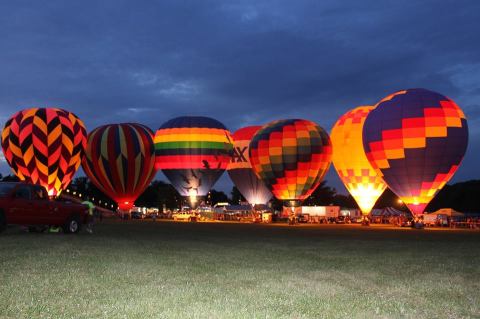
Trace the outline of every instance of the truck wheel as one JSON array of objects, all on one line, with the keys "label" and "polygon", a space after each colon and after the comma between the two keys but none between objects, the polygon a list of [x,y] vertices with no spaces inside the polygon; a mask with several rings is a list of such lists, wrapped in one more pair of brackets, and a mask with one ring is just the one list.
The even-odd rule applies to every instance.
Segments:
[{"label": "truck wheel", "polygon": [[77,233],[80,231],[81,227],[81,222],[79,216],[75,215],[76,216],[71,216],[67,221],[62,228],[63,228],[64,233],[68,233],[66,234],[73,233]]},{"label": "truck wheel", "polygon": [[7,225],[6,220],[6,218],[4,212],[0,210],[0,232],[4,231],[5,230]]}]

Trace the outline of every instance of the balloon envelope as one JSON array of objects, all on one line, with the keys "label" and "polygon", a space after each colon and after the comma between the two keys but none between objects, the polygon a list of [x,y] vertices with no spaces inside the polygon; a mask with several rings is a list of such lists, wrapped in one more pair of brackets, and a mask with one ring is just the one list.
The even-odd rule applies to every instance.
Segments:
[{"label": "balloon envelope", "polygon": [[82,163],[83,169],[92,182],[105,194],[117,202],[120,209],[125,210],[132,208],[134,202],[148,186],[155,175],[155,158],[153,138],[153,132],[144,125],[133,123],[102,125],[89,133],[85,157]]},{"label": "balloon envelope", "polygon": [[459,106],[452,100],[438,93],[423,89],[410,89],[397,92],[388,96],[379,102],[374,110],[370,112],[364,125],[363,136],[364,149],[370,162],[390,188],[410,209],[415,214],[421,214],[427,205],[436,194],[450,179],[459,167],[466,150],[468,142],[468,130],[466,118]]},{"label": "balloon envelope", "polygon": [[155,137],[156,168],[161,169],[181,196],[205,196],[223,173],[229,163],[232,144],[230,133],[223,124],[212,118],[196,116],[185,116],[172,119],[163,124],[157,131]]},{"label": "balloon envelope", "polygon": [[363,147],[362,134],[363,126],[368,114],[374,108],[371,106],[360,106],[348,112],[341,116],[332,129],[330,136],[333,148],[332,162],[340,178],[348,190],[359,206],[363,214],[369,214],[375,203],[380,196],[385,191],[386,186],[379,174],[373,169],[366,156]]},{"label": "balloon envelope", "polygon": [[5,124],[4,128],[2,131],[2,138],[1,140],[3,153],[7,162],[16,176],[21,180],[25,180],[25,178],[21,172],[19,168],[17,163],[21,163],[23,155],[22,154],[19,143],[19,129],[21,120],[23,115],[23,111],[19,111],[12,116]]},{"label": "balloon envelope", "polygon": [[230,177],[240,192],[250,204],[265,204],[272,198],[272,193],[256,175],[252,168],[249,158],[249,145],[251,140],[254,135],[262,126],[250,126],[239,129],[232,135],[233,141],[233,151],[231,160],[227,167],[227,171]]},{"label": "balloon envelope", "polygon": [[22,180],[45,187],[50,196],[55,196],[68,186],[81,163],[86,144],[86,132],[84,124],[75,114],[59,108],[31,108],[16,113],[8,120],[2,133],[2,147],[7,161],[16,175]]},{"label": "balloon envelope", "polygon": [[303,200],[309,196],[319,185],[330,165],[332,150],[331,144],[328,134],[316,124],[310,121],[299,119],[284,120],[274,121],[262,127],[254,136],[250,144],[250,161],[254,170],[258,176],[272,192],[275,197],[280,200],[296,202]]}]

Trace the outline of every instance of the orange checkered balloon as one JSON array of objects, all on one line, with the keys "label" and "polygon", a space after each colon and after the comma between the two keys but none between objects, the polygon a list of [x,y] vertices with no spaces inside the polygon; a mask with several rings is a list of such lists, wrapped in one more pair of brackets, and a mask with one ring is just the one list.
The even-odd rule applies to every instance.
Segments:
[{"label": "orange checkered balloon", "polygon": [[427,205],[437,193],[451,178],[458,168],[466,151],[468,142],[468,130],[467,121],[464,114],[458,105],[446,96],[424,89],[410,89],[397,92],[388,96],[379,102],[374,110],[370,112],[364,125],[363,136],[364,149],[371,165],[376,169],[391,190],[398,195],[414,214],[422,214]]},{"label": "orange checkered balloon", "polygon": [[363,214],[369,214],[375,203],[387,187],[378,173],[373,169],[366,156],[363,148],[362,137],[363,126],[367,116],[373,108],[372,106],[360,106],[348,112],[341,116],[332,129],[330,136],[332,142],[333,150],[332,162],[340,178],[348,190],[359,206]]},{"label": "orange checkered balloon", "polygon": [[59,108],[31,108],[16,113],[6,124],[2,133],[2,146],[6,159],[14,172],[21,180],[44,186],[51,196],[56,196],[67,187],[80,165],[86,147],[86,132],[84,124],[75,114]]},{"label": "orange checkered balloon", "polygon": [[250,144],[249,152],[251,165],[257,175],[271,191],[277,199],[288,201],[293,206],[310,196],[320,183],[328,169],[331,162],[332,148],[329,136],[321,127],[310,121],[299,119],[284,120],[274,121],[264,126],[254,135]]}]

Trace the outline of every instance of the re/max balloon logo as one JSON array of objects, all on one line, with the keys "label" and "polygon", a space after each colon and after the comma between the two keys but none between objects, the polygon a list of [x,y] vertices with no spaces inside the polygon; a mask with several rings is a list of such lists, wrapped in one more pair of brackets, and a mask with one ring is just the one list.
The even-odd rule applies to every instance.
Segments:
[{"label": "re/max balloon logo", "polygon": [[235,147],[233,148],[232,157],[231,155],[233,164],[234,163],[247,162],[245,155],[248,148],[248,147],[244,146],[246,147]]}]

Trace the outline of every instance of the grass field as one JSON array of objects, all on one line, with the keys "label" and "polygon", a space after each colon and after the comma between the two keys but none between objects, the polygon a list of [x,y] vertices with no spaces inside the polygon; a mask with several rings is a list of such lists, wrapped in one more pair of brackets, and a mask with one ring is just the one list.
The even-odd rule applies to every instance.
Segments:
[{"label": "grass field", "polygon": [[186,223],[139,221],[124,222],[108,221],[97,225],[95,235],[83,233],[76,235],[24,233],[18,228],[11,228],[0,235],[0,318],[480,318],[480,231],[448,231],[397,229],[354,226],[293,226],[210,223]]}]

